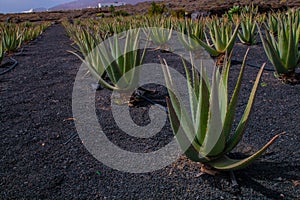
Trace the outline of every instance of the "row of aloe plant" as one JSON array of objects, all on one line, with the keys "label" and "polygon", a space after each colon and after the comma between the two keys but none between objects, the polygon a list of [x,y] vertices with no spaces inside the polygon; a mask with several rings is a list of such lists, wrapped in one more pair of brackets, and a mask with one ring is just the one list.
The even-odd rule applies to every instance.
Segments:
[{"label": "row of aloe plant", "polygon": [[38,37],[50,24],[51,23],[47,22],[40,24],[34,24],[27,22],[25,23],[18,24],[10,23],[1,23],[0,26],[0,66],[5,54],[5,52],[6,52],[10,53],[15,51],[20,47],[22,43],[26,43]]},{"label": "row of aloe plant", "polygon": [[[189,89],[190,111],[186,110],[182,104],[175,91],[174,84],[174,77],[171,77],[166,62],[163,66],[163,69],[170,97],[167,101],[169,112],[169,116],[174,133],[187,156],[194,161],[200,162],[219,170],[233,170],[243,168],[252,162],[264,152],[280,135],[276,135],[268,143],[257,152],[248,158],[241,160],[234,160],[227,156],[240,141],[245,131],[253,105],[260,78],[263,72],[264,66],[262,66],[258,74],[251,93],[244,113],[235,131],[231,131],[234,120],[234,114],[237,107],[238,98],[245,67],[246,58],[248,53],[246,53],[237,83],[230,101],[228,103],[228,93],[227,89],[229,73],[231,64],[231,56],[226,56],[231,52],[238,33],[239,24],[235,24],[226,18],[221,19],[210,18],[209,21],[202,19],[195,22],[190,21],[176,21],[178,30],[177,35],[183,45],[189,51],[196,51],[201,45],[213,55],[211,56],[225,55],[225,60],[221,74],[215,66],[212,84],[209,83],[204,70],[200,66],[200,74],[196,70],[196,66],[192,66],[192,76],[184,62],[187,78],[187,85]],[[100,84],[111,90],[124,91],[130,90],[135,87],[138,77],[138,71],[135,70],[137,66],[142,65],[144,56],[147,53],[146,48],[140,52],[139,47],[139,32],[129,31],[124,35],[115,35],[112,37],[108,37],[110,33],[102,35],[103,29],[99,33],[96,26],[90,27],[80,27],[66,23],[64,24],[70,36],[78,46],[84,58],[81,58],[79,53],[72,52],[81,59],[88,68],[92,75],[96,77]],[[171,19],[166,20],[160,19],[148,19],[147,26],[159,26],[156,30],[143,27],[144,32],[149,34],[149,40],[160,48],[165,48],[164,45],[171,38],[175,20]],[[138,27],[144,24],[139,22],[132,21],[132,26]],[[209,35],[204,31],[206,25],[211,28]],[[122,49],[120,45],[124,41],[126,48]],[[116,29],[111,30],[115,33],[124,28]],[[209,41],[214,42],[214,48],[210,45]],[[195,23],[199,24],[196,28],[192,25]],[[165,28],[168,28],[169,32],[164,32]],[[104,29],[109,30],[110,26]],[[192,59],[190,63],[195,63]],[[139,20],[145,20],[144,17]],[[203,22],[206,21],[207,25]]]}]

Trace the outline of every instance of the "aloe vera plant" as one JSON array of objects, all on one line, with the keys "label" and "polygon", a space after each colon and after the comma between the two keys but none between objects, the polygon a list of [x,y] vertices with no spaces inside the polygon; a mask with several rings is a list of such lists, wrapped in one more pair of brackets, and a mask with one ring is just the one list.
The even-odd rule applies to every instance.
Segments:
[{"label": "aloe vera plant", "polygon": [[248,45],[252,45],[256,44],[256,35],[257,37],[256,28],[256,21],[254,16],[252,15],[254,14],[242,14],[241,17],[241,26],[242,30],[238,32],[238,37],[242,43]]},{"label": "aloe vera plant", "polygon": [[23,32],[21,31],[20,27],[12,24],[7,24],[2,27],[2,33],[4,49],[9,52],[12,51],[14,51],[21,46],[22,42],[22,36]]},{"label": "aloe vera plant", "polygon": [[197,38],[199,40],[203,41],[205,38],[204,32],[205,30],[205,24],[203,19],[202,18],[196,21],[188,20],[184,20],[183,22],[179,21],[178,24],[178,33],[182,33],[177,35],[180,41],[184,46],[187,50],[192,51],[196,50],[199,48],[200,44],[193,38]]},{"label": "aloe vera plant", "polygon": [[[144,58],[146,50],[146,47],[143,51],[139,48],[140,46],[139,41],[140,30],[134,29],[128,31],[124,34],[121,34],[122,38],[118,35],[114,35],[95,47],[84,59],[77,54],[73,52],[72,53],[79,57],[85,64],[88,68],[92,75],[96,77],[100,84],[107,88],[111,90],[118,91],[124,91],[134,89],[139,77],[138,72],[135,68],[143,63]],[[103,73],[106,73],[109,79],[109,82],[102,77]]]},{"label": "aloe vera plant", "polygon": [[230,61],[226,62],[220,75],[219,70],[215,66],[211,83],[210,83],[203,67],[201,67],[200,74],[196,71],[195,66],[193,66],[191,75],[184,61],[186,71],[187,81],[187,85],[189,96],[189,109],[181,104],[182,96],[178,95],[177,89],[173,78],[170,74],[169,68],[165,62],[163,70],[170,97],[167,101],[169,116],[173,131],[180,146],[188,158],[195,162],[199,162],[205,165],[212,167],[217,170],[236,170],[245,167],[251,163],[263,153],[280,135],[275,135],[268,143],[255,153],[249,157],[241,160],[229,158],[227,154],[239,143],[246,129],[249,118],[253,105],[260,79],[263,73],[264,66],[261,67],[256,79],[243,115],[235,131],[231,131],[233,124],[235,111],[237,107],[238,98],[241,87],[242,79],[244,72],[246,59],[249,49],[245,56],[235,88],[231,99],[228,104],[228,95],[227,88],[230,65]]},{"label": "aloe vera plant", "polygon": [[238,22],[234,30],[232,30],[234,25],[225,18],[221,19],[213,18],[207,24],[207,25],[209,29],[209,33],[212,43],[212,45],[209,41],[207,36],[206,39],[206,43],[201,40],[197,38],[195,38],[199,43],[204,48],[214,57],[216,57],[220,55],[224,55],[226,52],[229,53],[232,51],[237,35],[239,26]]},{"label": "aloe vera plant", "polygon": [[298,48],[300,33],[300,29],[299,18],[295,17],[293,12],[289,12],[287,16],[283,16],[280,18],[278,18],[278,27],[277,32],[278,36],[277,37],[273,34],[269,32],[267,28],[265,32],[266,38],[264,38],[260,29],[259,25],[257,25],[259,30],[260,36],[263,43],[264,49],[269,59],[274,66],[276,70],[277,76],[285,82],[289,83],[295,76],[295,69],[299,66],[300,62],[300,52]]},{"label": "aloe vera plant", "polygon": [[98,37],[97,36],[92,34],[91,31],[88,30],[82,27],[77,26],[72,28],[68,30],[70,30],[70,34],[72,39],[79,48],[81,53],[86,57],[102,40]]},{"label": "aloe vera plant", "polygon": [[269,12],[267,17],[266,20],[266,25],[269,32],[274,35],[277,35],[278,31],[278,19],[280,16],[280,14],[278,13],[273,13]]},{"label": "aloe vera plant", "polygon": [[150,40],[156,45],[158,46],[157,49],[161,49],[165,50],[169,47],[166,46],[167,42],[171,39],[173,31],[173,27],[170,17],[169,19],[165,19],[161,17],[156,17],[158,18],[146,18],[145,31],[147,35],[149,35]]}]

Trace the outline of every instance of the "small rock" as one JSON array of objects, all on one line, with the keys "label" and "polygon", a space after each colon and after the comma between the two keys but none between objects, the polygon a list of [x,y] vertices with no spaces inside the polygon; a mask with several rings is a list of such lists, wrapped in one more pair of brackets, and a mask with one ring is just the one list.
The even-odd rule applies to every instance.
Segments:
[{"label": "small rock", "polygon": [[91,86],[93,89],[94,90],[101,90],[102,88],[100,84],[96,83],[97,84],[91,84]]}]

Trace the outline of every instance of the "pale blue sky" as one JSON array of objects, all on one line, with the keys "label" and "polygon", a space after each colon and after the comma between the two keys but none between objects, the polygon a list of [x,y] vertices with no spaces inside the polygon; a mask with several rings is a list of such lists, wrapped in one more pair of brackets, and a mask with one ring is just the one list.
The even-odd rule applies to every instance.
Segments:
[{"label": "pale blue sky", "polygon": [[63,3],[73,1],[71,0],[0,0],[0,13],[11,13],[20,12],[24,11],[29,10],[32,8],[38,8],[42,7],[47,8]]}]

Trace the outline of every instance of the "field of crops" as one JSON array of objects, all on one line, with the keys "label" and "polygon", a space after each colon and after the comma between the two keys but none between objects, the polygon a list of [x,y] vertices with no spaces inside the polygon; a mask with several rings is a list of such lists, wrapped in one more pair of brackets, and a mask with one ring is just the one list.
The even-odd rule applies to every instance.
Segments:
[{"label": "field of crops", "polygon": [[194,17],[181,12],[166,14],[163,5],[153,3],[147,15],[122,16],[113,10],[110,17],[102,16],[95,19],[64,19],[60,24],[48,22],[36,23],[28,22],[16,23],[4,22],[0,24],[0,133],[1,167],[0,197],[4,199],[72,199],[223,199],[300,199],[300,153],[299,149],[300,135],[299,129],[300,79],[299,67],[300,63],[300,9],[293,8],[280,11],[261,12],[258,6],[234,6],[222,15],[201,15]]}]

